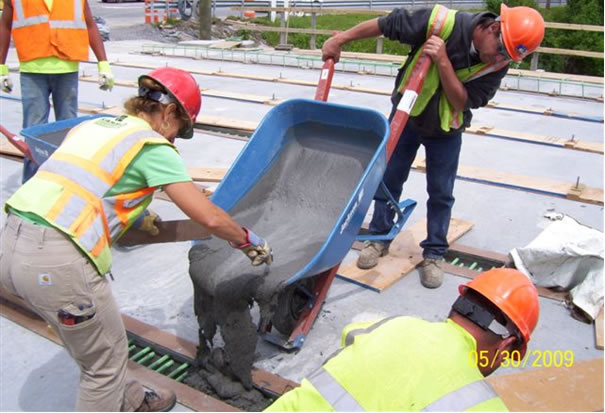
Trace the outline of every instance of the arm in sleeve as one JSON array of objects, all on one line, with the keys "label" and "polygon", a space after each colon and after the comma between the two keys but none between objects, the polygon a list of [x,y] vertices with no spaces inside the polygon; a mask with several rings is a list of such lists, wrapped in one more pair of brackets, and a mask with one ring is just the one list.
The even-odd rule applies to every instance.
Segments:
[{"label": "arm in sleeve", "polygon": [[502,69],[498,71],[471,81],[465,84],[468,96],[466,103],[465,109],[473,108],[474,109],[486,106],[490,100],[494,97],[499,87],[501,82],[508,70],[508,65]]},{"label": "arm in sleeve", "polygon": [[427,27],[432,9],[426,8],[411,12],[403,8],[396,8],[388,15],[379,18],[378,22],[380,30],[384,36],[391,40],[395,40],[399,42],[416,46],[423,44],[426,40]]}]

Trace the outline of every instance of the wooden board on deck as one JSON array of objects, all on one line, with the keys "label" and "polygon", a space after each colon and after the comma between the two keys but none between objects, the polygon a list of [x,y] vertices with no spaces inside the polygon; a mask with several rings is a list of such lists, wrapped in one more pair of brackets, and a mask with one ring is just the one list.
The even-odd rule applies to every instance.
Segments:
[{"label": "wooden board on deck", "polygon": [[[545,367],[528,370],[519,373],[489,377],[488,381],[504,402],[510,411],[603,411],[604,391],[604,362],[602,358],[585,361],[575,362],[570,368],[560,367]],[[527,357],[531,357],[531,363],[538,359],[538,350],[534,350],[533,354],[528,351]],[[539,363],[546,362],[543,358],[547,351],[539,351],[542,356]],[[557,363],[561,363],[560,357]]]},{"label": "wooden board on deck", "polygon": [[604,350],[604,311],[605,310],[601,309],[600,313],[594,321],[595,333],[595,344],[597,349]]},{"label": "wooden board on deck", "polygon": [[[368,287],[379,292],[386,289],[412,271],[422,260],[422,250],[418,244],[426,237],[426,220],[423,219],[400,233],[391,244],[388,255],[380,259],[377,266],[368,270],[359,269],[354,262],[340,269],[338,273],[339,277]],[[469,222],[452,218],[450,224],[447,238],[449,243],[452,243],[471,229],[473,224]]]}]

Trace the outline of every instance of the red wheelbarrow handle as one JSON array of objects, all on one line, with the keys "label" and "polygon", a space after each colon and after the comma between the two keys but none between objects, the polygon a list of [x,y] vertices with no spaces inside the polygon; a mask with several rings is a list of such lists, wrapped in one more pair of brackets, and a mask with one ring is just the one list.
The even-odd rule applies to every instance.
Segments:
[{"label": "red wheelbarrow handle", "polygon": [[12,133],[5,128],[0,124],[0,131],[8,140],[11,144],[21,152],[30,160],[37,165],[39,164],[34,160],[30,150],[28,146],[20,135],[16,135]]},{"label": "red wheelbarrow handle", "polygon": [[387,160],[387,164],[398,142],[400,136],[403,131],[418,95],[423,86],[427,73],[432,63],[431,58],[423,54],[417,61],[407,82],[402,91],[402,97],[399,103],[395,114],[390,125],[390,134],[386,149]]},{"label": "red wheelbarrow handle", "polygon": [[326,102],[328,98],[334,72],[334,60],[330,58],[325,61],[322,68],[318,85],[315,96],[315,100],[323,101]]}]

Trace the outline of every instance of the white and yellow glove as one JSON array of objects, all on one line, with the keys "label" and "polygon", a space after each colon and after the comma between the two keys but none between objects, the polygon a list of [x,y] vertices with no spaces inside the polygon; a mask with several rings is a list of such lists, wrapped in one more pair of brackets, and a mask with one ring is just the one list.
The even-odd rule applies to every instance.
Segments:
[{"label": "white and yellow glove", "polygon": [[9,76],[9,72],[8,67],[6,64],[0,64],[0,87],[3,92],[7,93],[11,93],[13,88],[13,85],[11,80]]},{"label": "white and yellow glove", "polygon": [[153,236],[157,236],[160,232],[160,229],[155,225],[162,221],[158,214],[151,210],[147,208],[136,220],[133,225],[138,230],[144,231]]},{"label": "white and yellow glove", "polygon": [[108,61],[98,61],[99,83],[101,90],[111,91],[114,85],[115,80],[113,75],[111,71],[110,65]]},{"label": "white and yellow glove", "polygon": [[271,265],[273,261],[272,249],[266,241],[252,232],[252,231],[246,228],[242,228],[246,231],[247,237],[247,242],[241,245],[236,245],[229,243],[232,247],[240,250],[249,258],[253,266],[259,266],[263,264]]}]

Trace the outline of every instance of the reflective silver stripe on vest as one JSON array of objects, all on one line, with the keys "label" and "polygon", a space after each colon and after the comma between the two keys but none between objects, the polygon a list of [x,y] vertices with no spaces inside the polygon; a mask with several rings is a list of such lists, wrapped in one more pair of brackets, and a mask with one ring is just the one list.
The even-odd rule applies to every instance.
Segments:
[{"label": "reflective silver stripe on vest", "polygon": [[332,407],[336,411],[362,412],[365,411],[357,402],[340,384],[329,372],[322,367],[315,372],[310,376],[307,379],[321,395]]},{"label": "reflective silver stripe on vest", "polygon": [[135,207],[145,200],[148,197],[153,195],[151,194],[147,194],[139,197],[126,200],[124,200],[123,205],[126,208],[133,208]]},{"label": "reflective silver stripe on vest", "polygon": [[68,178],[79,185],[98,198],[101,198],[111,186],[92,173],[87,170],[82,168],[77,165],[59,159],[55,159],[51,156],[48,160],[41,165],[39,169],[51,172]]},{"label": "reflective silver stripe on vest", "polygon": [[498,64],[490,65],[489,65],[485,67],[481,70],[474,74],[469,78],[464,81],[464,83],[469,82],[476,79],[486,75],[500,70],[505,67],[509,65],[509,61],[505,61]]},{"label": "reflective silver stripe on vest", "polygon": [[50,20],[49,23],[50,28],[55,29],[87,29],[86,22],[82,20]]},{"label": "reflective silver stripe on vest", "polygon": [[78,239],[87,250],[91,251],[97,244],[102,237],[104,237],[104,229],[102,220],[99,214],[94,219],[93,223],[87,231],[78,238]]},{"label": "reflective silver stripe on vest", "polygon": [[421,411],[430,412],[455,411],[458,412],[464,411],[478,404],[489,400],[498,396],[489,384],[484,380],[479,380],[462,387],[449,393],[437,400],[433,402]]},{"label": "reflective silver stripe on vest", "polygon": [[432,34],[437,36],[440,34],[441,30],[445,23],[448,16],[448,11],[449,11],[446,7],[437,5],[436,7],[439,7],[434,25]]},{"label": "reflective silver stripe on vest", "polygon": [[354,343],[354,339],[357,335],[366,334],[370,333],[387,322],[399,317],[397,316],[393,316],[381,320],[381,321],[377,322],[366,328],[362,329],[355,329],[348,332],[345,338],[345,346],[348,346]]},{"label": "reflective silver stripe on vest", "polygon": [[36,25],[46,23],[52,28],[81,29],[87,29],[86,23],[83,19],[83,6],[81,0],[74,0],[74,20],[49,20],[49,15],[46,14],[37,16],[25,17],[22,0],[14,0],[14,14],[16,17],[12,24],[13,29]]},{"label": "reflective silver stripe on vest", "polygon": [[[151,130],[138,130],[127,136],[116,145],[99,164],[101,168],[111,173],[112,173],[117,164],[117,161],[132,147],[136,144],[136,142],[144,138],[162,137],[162,136]],[[118,159],[116,159],[116,154],[118,155]]]},{"label": "reflective silver stripe on vest", "polygon": [[74,220],[74,216],[77,217],[86,206],[89,203],[76,194],[72,194],[69,200],[63,209],[59,214],[55,220],[57,224],[65,228],[69,228],[72,224]]}]

